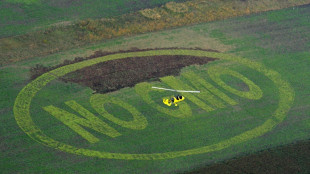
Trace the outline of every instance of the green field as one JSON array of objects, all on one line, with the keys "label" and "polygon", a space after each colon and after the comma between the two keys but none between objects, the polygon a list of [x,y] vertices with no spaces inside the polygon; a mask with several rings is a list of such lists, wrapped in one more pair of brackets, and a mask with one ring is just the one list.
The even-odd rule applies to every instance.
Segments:
[{"label": "green field", "polygon": [[[58,25],[65,25],[77,20],[91,18],[106,18],[120,15],[146,8],[150,8],[162,5],[170,1],[171,0],[153,0],[149,1],[137,0],[114,0],[113,2],[108,0],[94,0],[90,1],[86,0],[73,1],[69,0],[54,0],[50,1],[46,0],[5,0],[0,2],[0,38],[15,35],[23,34],[29,31],[45,27],[52,24],[58,23]],[[176,0],[176,2],[182,2],[182,0]]]},{"label": "green field", "polygon": [[[140,35],[135,37],[120,38],[87,47],[71,50],[43,57],[39,57],[0,67],[1,128],[0,132],[1,172],[6,173],[168,173],[189,171],[202,166],[252,152],[301,140],[309,139],[310,121],[310,51],[310,6],[307,5],[226,20]],[[106,94],[107,98],[115,97],[121,100],[117,103],[105,105],[105,109],[111,114],[122,120],[131,121],[132,117],[129,111],[119,106],[133,105],[137,111],[131,108],[131,112],[139,112],[147,121],[141,119],[129,126],[110,117],[101,117],[98,113],[104,112],[100,104],[106,100],[97,94],[93,95],[91,89],[77,84],[65,83],[59,80],[53,80],[41,89],[29,104],[32,92],[38,90],[38,83],[32,82],[33,90],[25,90],[19,96],[13,112],[14,103],[19,92],[30,82],[29,69],[39,63],[48,66],[56,65],[67,59],[73,59],[78,56],[87,56],[100,49],[109,51],[124,50],[132,47],[145,48],[174,47],[191,48],[198,47],[218,50],[222,53],[207,53],[192,51],[152,51],[144,54],[187,54],[208,55],[212,57],[224,58],[202,66],[190,66],[183,69],[178,77],[163,77],[160,82],[139,83],[133,88],[125,88],[118,91]],[[122,135],[112,138],[89,128],[84,128],[97,139],[93,139],[89,134],[82,137],[52,115],[57,115],[61,110],[54,108],[59,108],[76,115],[80,117],[79,112],[83,107]],[[169,108],[162,105],[162,97],[170,97],[174,93],[151,90],[152,85],[156,86],[181,88],[187,86],[192,89],[201,90],[201,94],[183,94],[187,99],[176,108]],[[224,99],[219,100],[226,106],[210,111],[206,105],[212,105],[205,97],[208,90],[199,84],[202,80],[194,80],[198,77],[206,81],[236,102],[232,105]],[[32,122],[47,136],[59,142],[53,142],[38,136],[42,134],[36,130],[31,129],[23,111],[29,105]],[[220,76],[223,82],[240,91],[238,92],[220,83],[217,78],[221,72],[227,73]],[[248,89],[248,80],[252,81],[253,93],[245,94]],[[45,74],[46,79],[54,79],[55,75]],[[102,61],[107,58],[100,58],[93,61]],[[52,73],[64,73],[64,69]],[[138,154],[124,156],[119,154]],[[240,79],[239,73],[246,78]],[[93,63],[89,61],[79,65]],[[106,154],[101,151],[118,154]],[[58,141],[71,146],[65,146]],[[77,150],[81,148],[89,150]]]}]

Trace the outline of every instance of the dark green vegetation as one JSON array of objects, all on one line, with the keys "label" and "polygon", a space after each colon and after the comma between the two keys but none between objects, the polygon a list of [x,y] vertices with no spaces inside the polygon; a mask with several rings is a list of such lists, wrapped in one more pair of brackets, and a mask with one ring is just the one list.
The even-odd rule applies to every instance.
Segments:
[{"label": "dark green vegetation", "polygon": [[204,168],[194,170],[190,172],[187,172],[187,174],[203,173],[210,174],[218,173],[233,174],[256,173],[256,174],[265,173],[285,173],[289,174],[296,173],[301,173],[305,174],[310,172],[310,140],[306,141],[302,141],[295,143],[287,145],[269,149],[249,155],[227,160],[223,162],[217,163]]},{"label": "dark green vegetation", "polygon": [[[146,8],[150,8],[162,5],[172,0],[112,0],[114,1],[106,0],[93,0],[89,1],[85,0],[79,0],[75,1],[69,0],[4,0],[0,2],[0,38],[15,35],[23,34],[29,31],[47,27],[47,25],[53,24],[59,22],[59,25],[69,25],[72,21],[89,18],[105,18],[124,14]],[[177,2],[182,2],[182,0],[174,0]]]},{"label": "dark green vegetation", "polygon": [[[1,91],[6,91],[0,93],[1,103],[1,123],[0,135],[1,173],[59,173],[63,172],[72,173],[166,173],[190,171],[202,166],[227,159],[300,140],[309,139],[310,120],[309,116],[310,110],[310,74],[309,69],[310,45],[309,6],[286,9],[217,22],[209,23],[143,35],[131,38],[121,38],[85,48],[81,48],[45,57],[40,57],[10,65],[1,68]],[[17,94],[30,80],[29,69],[39,63],[49,66],[54,66],[61,63],[65,59],[71,59],[99,49],[120,49],[129,45],[143,47],[157,47],[181,44],[188,49],[192,47],[199,42],[204,48],[215,49],[222,48],[228,53],[244,57],[251,60],[259,62],[281,74],[282,78],[289,82],[295,91],[295,101],[285,120],[271,131],[262,136],[216,152],[157,161],[121,160],[112,160],[86,157],[62,152],[42,145],[29,138],[18,126],[15,121],[12,109]],[[89,100],[92,90],[73,83],[64,83],[58,79],[52,82],[34,98],[31,108],[32,119],[47,135],[63,142],[79,147],[116,152],[147,153],[189,149],[215,143],[261,124],[275,110],[279,98],[277,90],[271,82],[262,75],[243,66],[233,65],[223,61],[214,61],[209,64],[201,66],[193,66],[185,68],[181,71],[181,79],[184,72],[193,71],[208,80],[205,70],[210,66],[215,65],[228,66],[234,70],[239,72],[253,81],[261,88],[264,93],[262,100],[253,101],[240,98],[221,89],[231,97],[239,101],[239,105],[222,109],[207,113],[190,102],[183,102],[190,105],[194,113],[193,117],[186,119],[181,119],[170,117],[161,113],[147,105],[143,101],[131,88],[126,88],[108,95],[121,98],[125,101],[137,107],[148,119],[148,125],[145,130],[139,131],[122,128],[108,121],[106,122],[123,134],[113,141],[105,136],[90,130],[95,136],[100,138],[100,142],[96,144],[89,143],[45,111],[41,107],[52,105],[75,113],[63,103],[68,100],[75,100],[93,113],[97,113],[90,107]],[[243,85],[226,76],[222,78],[238,89],[243,89]],[[127,115],[126,111],[117,106],[113,105],[108,107],[115,113]],[[162,95],[168,96],[172,93],[160,93],[155,91],[150,95],[155,99],[161,99]],[[153,82],[158,86],[163,83]]]}]

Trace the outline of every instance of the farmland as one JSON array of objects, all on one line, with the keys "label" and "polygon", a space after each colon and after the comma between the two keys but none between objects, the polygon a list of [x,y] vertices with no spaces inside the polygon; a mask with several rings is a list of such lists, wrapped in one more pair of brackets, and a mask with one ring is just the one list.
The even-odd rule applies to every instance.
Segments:
[{"label": "farmland", "polygon": [[[210,2],[202,0],[193,0],[182,3],[169,2],[159,7],[148,8],[121,15],[109,17],[101,17],[102,13],[96,18],[85,19],[81,16],[78,20],[69,22],[64,19],[57,23],[50,25],[45,24],[40,28],[36,28],[20,35],[13,34],[8,37],[0,36],[0,47],[3,51],[0,52],[0,65],[23,60],[34,57],[43,56],[75,48],[82,47],[105,41],[122,36],[131,36],[139,34],[178,27],[191,25],[234,17],[244,15],[283,8],[310,3],[310,0],[286,1],[280,2],[273,0],[256,1],[256,0],[243,1],[237,0],[228,1],[216,0]],[[11,21],[2,28],[5,32],[11,32],[15,29],[5,27],[17,27],[18,31],[22,31],[23,27],[28,26],[28,23],[16,25]],[[140,3],[136,2],[128,6],[133,8]],[[45,14],[32,16],[36,20]],[[125,1],[118,1],[123,3],[121,7],[126,5]],[[45,23],[49,21],[48,19],[42,19]],[[91,10],[99,8],[100,4],[95,8],[91,8]],[[30,14],[38,12],[34,9]],[[11,18],[4,18],[4,21]],[[4,10],[5,11],[13,8],[9,8]],[[36,5],[30,5],[31,8]],[[77,7],[71,7],[76,10]]]},{"label": "farmland", "polygon": [[170,1],[167,0],[138,1],[132,0],[117,0],[112,3],[107,0],[88,1],[84,0],[79,1],[61,0],[54,0],[50,1],[44,0],[8,0],[0,2],[0,12],[1,20],[0,27],[1,25],[0,34],[1,37],[5,36],[18,35],[40,28],[44,28],[49,25],[67,25],[77,20],[91,18],[106,18],[120,15],[146,8],[159,6]]},{"label": "farmland", "polygon": [[[0,95],[1,117],[0,142],[1,156],[0,160],[2,173],[181,173],[195,171],[207,165],[226,161],[226,173],[237,173],[252,172],[248,165],[240,168],[232,168],[236,163],[227,160],[264,150],[309,139],[310,121],[310,82],[309,78],[310,56],[310,6],[306,5],[223,20],[124,37],[120,37],[42,56],[33,57],[1,66],[0,70],[1,78]],[[162,100],[175,94],[168,91],[153,90],[151,86],[189,90],[201,90],[199,94],[181,93],[186,99],[176,107],[163,106]],[[292,172],[306,173],[310,172],[308,157],[303,160],[292,164]],[[95,79],[106,85],[101,88],[94,88]],[[123,76],[131,79],[131,83],[124,82]],[[138,72],[129,75],[125,69]],[[111,85],[113,79],[123,82]],[[138,75],[145,70],[146,74],[143,78]],[[40,71],[30,73],[37,66]],[[141,62],[143,66],[135,66],[136,62]],[[257,158],[248,155],[248,160]],[[105,78],[104,75],[109,75],[113,78]],[[291,150],[279,150],[284,153]],[[254,173],[263,172],[258,170]]]}]

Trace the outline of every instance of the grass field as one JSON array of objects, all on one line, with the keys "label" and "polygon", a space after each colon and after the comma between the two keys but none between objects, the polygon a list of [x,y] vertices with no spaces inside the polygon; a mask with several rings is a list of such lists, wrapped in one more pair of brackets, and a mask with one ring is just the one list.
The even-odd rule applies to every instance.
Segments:
[{"label": "grass field", "polygon": [[[190,171],[202,166],[252,152],[301,140],[309,139],[310,87],[309,71],[310,45],[310,6],[307,5],[226,20],[140,35],[135,37],[119,38],[106,42],[43,57],[37,57],[1,67],[0,120],[2,124],[0,129],[1,169],[3,173],[167,173]],[[63,143],[79,148],[116,153],[145,154],[170,152],[209,147],[200,151],[172,154],[156,155],[149,157],[130,155],[125,158],[137,158],[141,160],[116,159],[122,155],[107,155],[99,153],[87,153],[44,139],[37,143],[39,135],[38,130],[24,129],[33,139],[22,131],[16,122],[14,113],[20,125],[24,123],[21,115],[15,111],[25,109],[17,103],[13,112],[14,102],[21,89],[30,82],[29,69],[39,63],[48,66],[56,65],[67,59],[73,59],[79,56],[88,56],[97,50],[116,51],[120,49],[129,49],[130,47],[147,48],[173,47],[215,49],[222,53],[205,53],[212,57],[230,55],[228,59],[219,60],[200,66],[190,66],[183,69],[178,77],[169,76],[162,78],[160,82],[139,83],[133,88],[125,88],[118,91],[106,94],[107,98],[100,94],[92,94],[92,89],[72,83],[65,83],[57,79],[53,80],[37,93],[31,102],[30,113],[32,121],[49,137]],[[225,107],[210,111],[206,105],[211,103],[197,94],[182,94],[188,99],[179,104],[179,109],[162,106],[162,97],[170,97],[172,93],[149,90],[151,85],[157,86],[181,88],[186,85],[193,89],[200,87],[203,96],[207,91],[196,79],[197,76],[223,92],[236,103],[232,105],[222,98]],[[93,135],[79,135],[56,118],[62,112],[57,107],[80,117],[79,112],[87,113],[84,108],[102,119],[90,123],[95,125],[101,121],[105,122],[121,135],[113,138],[93,130],[96,126],[84,129]],[[118,104],[105,105],[108,112],[118,118],[114,119],[110,116],[102,117],[97,113],[104,113],[100,104],[112,97],[120,99]],[[184,51],[179,52],[166,50],[165,54],[196,54],[196,52]],[[223,82],[233,87],[233,90],[222,84],[217,77],[222,72],[228,72],[220,76]],[[130,123],[132,119],[131,113],[120,106],[126,107],[136,115],[136,122]],[[270,117],[280,107],[280,117]],[[46,79],[54,79],[54,75],[46,74]],[[218,67],[231,69],[217,71]],[[250,84],[250,93],[246,93],[249,87],[245,83]],[[157,54],[156,51],[142,54]],[[22,103],[30,98],[23,98]],[[32,91],[24,95],[30,96]],[[135,109],[128,107],[130,103]],[[120,118],[128,122],[120,122]],[[62,73],[66,70],[61,71],[52,73]],[[105,60],[99,58],[95,61]]]},{"label": "grass field", "polygon": [[[245,1],[241,0],[232,0],[228,1],[218,0],[209,1],[199,0],[189,0],[182,3],[171,2],[165,3],[161,1],[164,5],[157,7],[140,10],[137,6],[141,7],[156,1],[149,1],[145,4],[144,1],[121,1],[113,2],[113,7],[119,5],[120,12],[129,9],[133,9],[128,13],[122,14],[114,13],[114,8],[109,8],[108,12],[111,12],[112,17],[84,18],[78,8],[87,8],[90,3],[82,3],[76,6],[71,2],[67,2],[69,7],[74,9],[74,12],[81,14],[76,16],[76,20],[72,19],[67,20],[61,19],[55,23],[55,20],[49,20],[49,18],[54,18],[58,16],[66,16],[63,18],[70,18],[70,11],[66,10],[64,15],[62,10],[56,11],[51,14],[40,13],[41,9],[47,12],[54,9],[53,7],[38,7],[36,3],[29,4],[21,3],[30,8],[38,8],[29,12],[29,15],[23,15],[27,19],[21,18],[22,24],[16,24],[13,19],[18,19],[17,13],[11,14],[9,16],[3,15],[3,21],[9,20],[0,31],[11,33],[16,31],[23,32],[28,27],[33,27],[28,32],[18,35],[0,36],[0,65],[7,64],[34,57],[42,57],[51,54],[102,42],[115,38],[125,36],[131,36],[146,33],[202,23],[219,20],[266,11],[275,10],[301,5],[309,4],[310,0],[293,0],[287,1],[265,0],[260,1],[252,0]],[[91,14],[98,14],[94,11],[102,6],[109,6],[109,3],[105,1],[98,2],[94,1],[89,10],[82,10],[82,12],[91,12]],[[35,21],[42,19],[43,23],[38,27],[34,23],[27,21],[28,17]],[[2,5],[3,12],[14,10],[13,6],[8,6]],[[103,14],[100,10],[99,16]],[[26,11],[20,10],[23,14]]]},{"label": "grass field", "polygon": [[[77,20],[91,18],[106,18],[119,15],[146,8],[160,6],[170,1],[168,0],[153,0],[149,1],[137,0],[117,0],[112,2],[107,0],[95,0],[91,1],[83,0],[78,1],[64,0],[54,0],[50,1],[44,0],[5,0],[0,2],[0,37],[5,37],[15,35],[23,34],[34,29],[43,28],[47,26],[58,22],[58,25],[65,25]],[[180,2],[182,0],[175,0]]]}]

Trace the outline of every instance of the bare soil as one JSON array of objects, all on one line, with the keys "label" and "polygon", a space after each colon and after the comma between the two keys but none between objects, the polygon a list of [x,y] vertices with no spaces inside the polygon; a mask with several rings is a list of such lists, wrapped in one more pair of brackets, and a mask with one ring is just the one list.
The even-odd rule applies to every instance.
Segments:
[{"label": "bare soil", "polygon": [[[215,60],[215,58],[211,58],[188,56],[173,55],[175,56],[157,56],[135,57],[117,60],[113,60],[101,63],[75,71],[64,76],[61,80],[80,84],[89,87],[94,90],[95,93],[105,93],[115,91],[127,87],[133,87],[135,84],[146,81],[154,81],[159,80],[160,77],[171,75],[177,76],[182,68],[193,64],[202,65]],[[131,50],[115,52],[107,52],[97,51],[92,56],[84,58],[78,57],[71,61],[65,61],[61,64],[53,67],[45,67],[41,65],[37,65],[31,69],[31,77],[33,79],[44,73],[62,66],[86,60],[111,54],[128,52],[154,50],[156,49],[147,49],[141,50],[133,47]],[[214,50],[206,50],[209,51],[216,51]],[[199,49],[198,47],[193,49]]]}]

